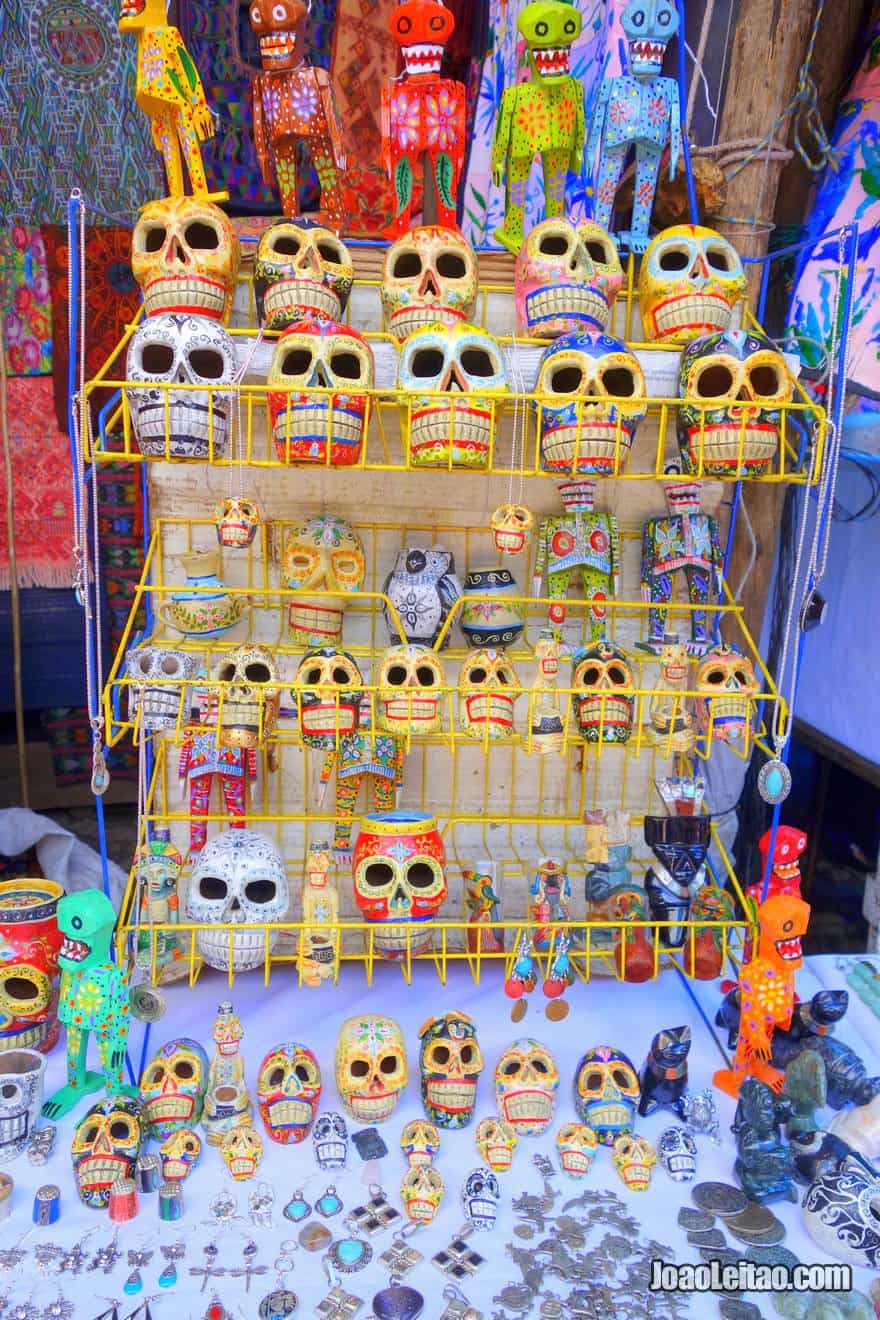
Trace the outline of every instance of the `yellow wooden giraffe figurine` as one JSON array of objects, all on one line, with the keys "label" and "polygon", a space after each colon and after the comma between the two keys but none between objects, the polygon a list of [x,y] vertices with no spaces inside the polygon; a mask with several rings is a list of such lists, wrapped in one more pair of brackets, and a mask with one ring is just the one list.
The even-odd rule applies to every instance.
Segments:
[{"label": "yellow wooden giraffe figurine", "polygon": [[[185,159],[192,195],[209,196],[199,144],[214,135],[215,125],[196,66],[186,49],[179,31],[167,23],[166,0],[121,0],[118,28],[122,32],[138,32],[136,102],[151,121],[153,140],[164,161],[170,197],[185,194],[183,165]],[[225,197],[225,194],[209,194],[214,197]]]}]

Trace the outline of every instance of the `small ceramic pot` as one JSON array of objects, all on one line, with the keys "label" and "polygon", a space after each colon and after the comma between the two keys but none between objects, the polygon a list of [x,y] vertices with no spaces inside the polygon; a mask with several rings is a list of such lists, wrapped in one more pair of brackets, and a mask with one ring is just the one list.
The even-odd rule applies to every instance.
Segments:
[{"label": "small ceramic pot", "polygon": [[525,614],[524,605],[510,601],[522,593],[510,570],[499,566],[475,569],[468,573],[464,584],[460,623],[461,629],[471,646],[477,648],[483,647],[504,648],[512,645],[523,635]]},{"label": "small ceramic pot", "polygon": [[880,1266],[880,1179],[858,1155],[849,1155],[840,1167],[822,1174],[811,1184],[802,1201],[804,1227],[816,1244],[830,1255],[856,1266],[877,1271]]},{"label": "small ceramic pot", "polygon": [[0,1159],[5,1163],[21,1155],[29,1143],[31,1135],[38,1125],[43,1097],[43,1082],[46,1062],[43,1055],[31,1049],[10,1050],[0,1057]]},{"label": "small ceramic pot", "polygon": [[63,938],[57,924],[57,903],[65,895],[61,885],[43,879],[19,879],[0,883],[0,1068],[4,1052],[15,1049],[31,1049],[46,1053],[53,1047],[58,1038],[57,1001],[58,955]]},{"label": "small ceramic pot", "polygon": [[234,626],[250,609],[250,600],[244,596],[232,596],[219,578],[219,554],[215,551],[201,551],[181,556],[187,586],[171,594],[171,600],[163,602],[156,610],[162,622],[185,635],[206,637],[221,635]]},{"label": "small ceramic pot", "polygon": [[433,921],[447,894],[445,847],[435,817],[426,813],[398,811],[370,814],[363,818],[353,855],[354,898],[366,922],[376,922],[373,947],[382,958],[401,959],[407,957],[407,934],[410,953],[417,954],[431,945]]}]

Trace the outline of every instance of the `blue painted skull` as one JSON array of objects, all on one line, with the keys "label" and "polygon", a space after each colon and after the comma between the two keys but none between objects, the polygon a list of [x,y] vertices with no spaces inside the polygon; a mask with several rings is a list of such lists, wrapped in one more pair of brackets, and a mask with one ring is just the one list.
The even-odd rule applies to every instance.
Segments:
[{"label": "blue painted skull", "polygon": [[550,400],[535,403],[540,434],[542,465],[547,471],[569,474],[615,475],[625,470],[635,430],[647,412],[645,378],[638,360],[622,343],[608,334],[567,333],[546,348],[540,359],[536,393]]},{"label": "blue painted skull", "polygon": [[621,1051],[605,1045],[591,1048],[582,1056],[576,1071],[573,1092],[574,1106],[581,1120],[591,1126],[602,1144],[611,1146],[619,1135],[632,1132],[640,1093],[640,1085],[638,1075],[630,1059]]}]

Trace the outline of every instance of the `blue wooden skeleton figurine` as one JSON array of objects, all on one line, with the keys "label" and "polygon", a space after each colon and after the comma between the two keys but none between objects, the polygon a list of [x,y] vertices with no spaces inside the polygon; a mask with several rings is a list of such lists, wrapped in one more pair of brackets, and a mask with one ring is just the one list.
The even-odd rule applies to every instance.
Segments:
[{"label": "blue wooden skeleton figurine", "polygon": [[586,166],[592,172],[599,148],[598,172],[594,173],[595,219],[608,230],[617,189],[631,147],[635,152],[635,179],[631,228],[617,235],[620,244],[635,253],[644,253],[649,241],[649,227],[661,157],[668,140],[671,146],[670,177],[674,177],[681,149],[681,112],[677,80],[659,76],[667,44],[680,26],[675,0],[630,0],[620,19],[628,40],[630,72],[603,80],[594,109],[585,154]]}]

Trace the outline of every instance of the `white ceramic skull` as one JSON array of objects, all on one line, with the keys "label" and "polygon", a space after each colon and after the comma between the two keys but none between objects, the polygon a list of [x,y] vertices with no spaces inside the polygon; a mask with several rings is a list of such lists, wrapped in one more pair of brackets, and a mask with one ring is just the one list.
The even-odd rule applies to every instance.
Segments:
[{"label": "white ceramic skull", "polygon": [[521,685],[512,664],[504,652],[484,648],[470,652],[462,663],[459,678],[459,716],[462,730],[476,740],[493,741],[511,737],[515,734],[514,714],[515,702],[521,690]]},{"label": "white ceramic skull", "polygon": [[[384,614],[390,640],[394,643],[408,642],[434,645],[453,604],[462,594],[462,585],[456,573],[454,555],[441,544],[429,546],[409,546],[399,552],[394,567],[384,583],[383,590],[395,608],[400,619],[403,632],[402,638],[394,618],[386,607]],[[441,649],[449,644],[451,630],[446,633]]]},{"label": "white ceramic skull", "polygon": [[444,1181],[439,1171],[428,1165],[411,1165],[402,1179],[400,1191],[407,1216],[412,1223],[427,1224],[432,1222],[439,1208],[445,1189]]},{"label": "white ceramic skull", "polygon": [[450,326],[438,322],[411,333],[401,352],[397,384],[403,396],[401,408],[404,430],[408,436],[408,451],[413,466],[484,469],[488,464],[492,440],[496,427],[500,393],[508,392],[507,373],[499,344],[488,332],[466,322]]},{"label": "white ceramic skull", "polygon": [[438,321],[450,325],[469,320],[473,313],[477,290],[477,261],[473,250],[458,230],[431,225],[417,227],[394,242],[386,253],[381,284],[381,297],[386,326],[391,335],[402,341],[415,330]]},{"label": "white ceramic skull", "polygon": [[186,722],[186,710],[180,711],[186,683],[194,678],[199,668],[198,656],[192,653],[149,644],[129,651],[125,655],[128,695],[129,720],[135,721],[140,711],[141,725],[144,730],[151,731],[175,726],[179,718]]},{"label": "white ceramic skull", "polygon": [[353,1118],[362,1123],[374,1123],[384,1121],[392,1115],[407,1082],[408,1074],[406,1051],[402,1033],[397,1023],[388,1017],[371,1013],[363,1013],[346,1020],[340,1028],[336,1043],[335,1072],[336,1084],[342,1102]]},{"label": "white ceramic skull", "polygon": [[[131,337],[126,358],[125,378],[133,384],[125,389],[137,448],[145,456],[203,459],[225,457],[228,448],[231,396],[229,388],[217,390],[217,386],[231,387],[235,377],[236,365],[234,343],[220,324],[202,316],[169,313],[146,318]],[[202,388],[174,388],[182,386],[198,386]]]},{"label": "white ceramic skull", "polygon": [[610,234],[594,221],[584,221],[576,226],[563,216],[547,218],[531,229],[517,257],[514,276],[517,319],[520,334],[534,338],[553,338],[573,332],[601,332],[608,329],[614,299],[623,284],[623,271],[618,251]]},{"label": "white ceramic skull", "polygon": [[574,1178],[581,1178],[588,1172],[598,1147],[598,1138],[595,1132],[589,1125],[575,1122],[570,1122],[563,1125],[557,1134],[556,1143],[560,1164],[564,1172]]},{"label": "white ceramic skull", "polygon": [[[253,829],[227,829],[210,841],[199,855],[188,885],[185,902],[185,921],[216,928],[197,931],[196,944],[198,951],[208,965],[220,970],[244,971],[262,964],[265,950],[265,925],[282,921],[288,909],[289,887],[283,858],[269,838]],[[274,949],[278,931],[268,931],[268,950]]]},{"label": "white ceramic skull", "polygon": [[279,677],[274,655],[267,647],[247,643],[221,655],[213,671],[213,680],[223,685],[218,692],[218,719],[221,745],[240,747],[258,747],[272,734],[276,723],[280,698]]},{"label": "white ceramic skull", "polygon": [[684,345],[697,337],[728,328],[734,306],[745,294],[746,280],[741,259],[729,241],[713,230],[698,225],[686,224],[671,227],[657,234],[647,248],[640,267],[639,296],[643,329],[646,339]]},{"label": "white ceramic skull", "polygon": [[34,1050],[26,1049],[14,1049],[0,1054],[0,1158],[4,1163],[18,1157],[26,1148],[39,1120],[43,1093],[43,1080],[46,1062],[44,1055]]},{"label": "white ceramic skull", "polygon": [[466,1219],[478,1231],[489,1231],[495,1227],[500,1199],[500,1186],[495,1173],[487,1167],[478,1167],[467,1176],[461,1190],[461,1202]]},{"label": "white ceramic skull", "polygon": [[348,1130],[344,1117],[335,1111],[318,1115],[312,1130],[313,1148],[316,1162],[322,1170],[342,1168],[346,1165],[348,1154]]},{"label": "white ceramic skull", "polygon": [[340,320],[354,279],[354,268],[349,250],[333,231],[311,220],[299,218],[295,220],[283,219],[270,225],[261,236],[258,244],[254,272],[254,289],[260,322],[266,330],[282,330],[299,321],[315,319]]},{"label": "white ceramic skull", "polygon": [[499,1115],[514,1128],[519,1135],[538,1136],[546,1130],[552,1119],[559,1082],[559,1071],[556,1063],[548,1049],[534,1039],[521,1038],[516,1040],[502,1053],[495,1070],[496,1099]]},{"label": "white ceramic skull", "polygon": [[606,334],[566,334],[547,347],[540,359],[536,391],[543,399],[534,405],[538,412],[542,466],[547,470],[568,475],[613,475],[624,471],[636,430],[647,411],[645,377],[638,359],[621,342]]},{"label": "white ceramic skull", "polygon": [[391,646],[383,655],[378,678],[377,721],[379,729],[400,739],[439,731],[441,727],[446,679],[442,663],[437,653],[422,645]]},{"label": "white ceramic skull", "polygon": [[650,1183],[652,1169],[657,1164],[657,1158],[653,1148],[646,1138],[628,1132],[617,1137],[614,1143],[612,1155],[613,1164],[627,1188],[633,1191],[646,1191]]},{"label": "white ceramic skull", "polygon": [[492,513],[490,520],[490,528],[496,549],[503,553],[517,554],[524,551],[535,522],[534,515],[526,506],[510,503],[503,503]]},{"label": "white ceramic skull", "polygon": [[692,1182],[696,1174],[697,1147],[694,1138],[688,1130],[680,1126],[673,1126],[664,1130],[660,1137],[658,1148],[659,1160],[672,1180],[679,1183]]},{"label": "white ceramic skull", "polygon": [[314,320],[295,323],[277,339],[268,378],[268,400],[275,451],[279,462],[327,465],[329,440],[329,466],[340,467],[356,464],[361,455],[368,412],[368,395],[362,392],[372,388],[374,380],[373,352],[368,342],[352,328],[332,321]]},{"label": "white ceramic skull", "polygon": [[145,314],[149,318],[171,310],[225,321],[230,313],[240,260],[239,241],[228,218],[220,208],[203,197],[175,196],[151,201],[143,208],[132,232],[131,271],[143,291]]},{"label": "white ceramic skull", "polygon": [[475,1136],[478,1149],[486,1164],[496,1172],[505,1172],[511,1168],[513,1153],[518,1143],[518,1136],[514,1127],[506,1121],[493,1117],[488,1117],[481,1120],[477,1126]]}]

